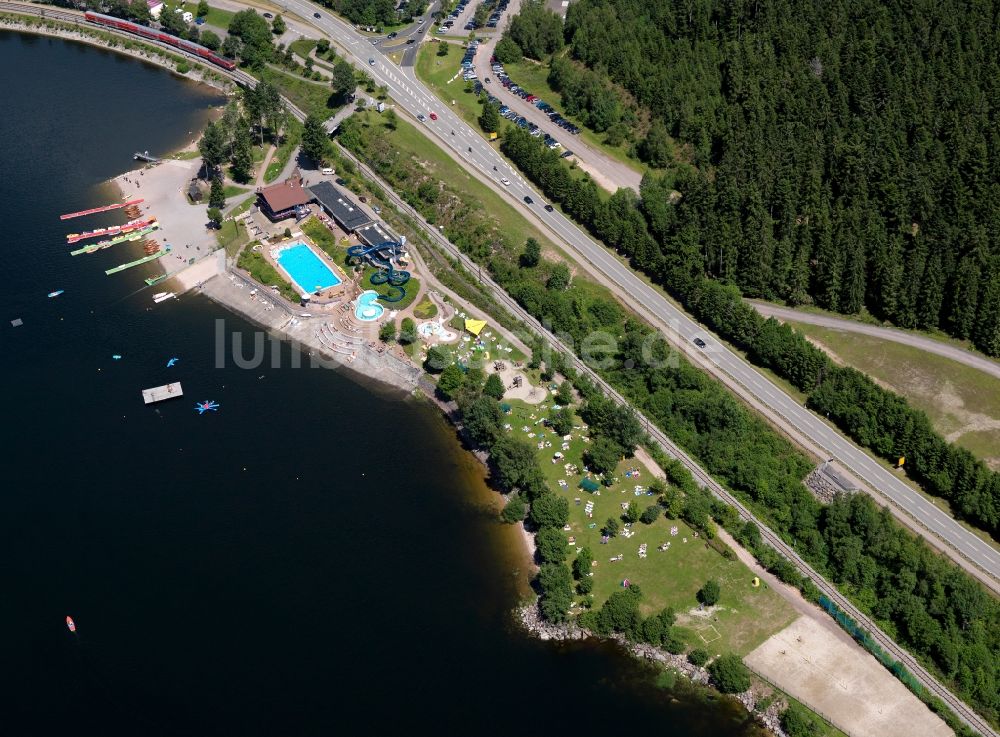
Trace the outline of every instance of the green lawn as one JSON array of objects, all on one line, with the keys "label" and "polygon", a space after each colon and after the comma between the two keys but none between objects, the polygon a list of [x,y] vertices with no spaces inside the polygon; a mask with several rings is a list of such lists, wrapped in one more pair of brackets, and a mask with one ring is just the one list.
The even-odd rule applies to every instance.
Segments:
[{"label": "green lawn", "polygon": [[[522,244],[530,237],[534,237],[542,245],[543,251],[559,253],[560,249],[544,234],[525,219],[511,204],[459,165],[415,127],[400,118],[395,131],[385,130],[396,149],[423,162],[425,170],[440,180],[470,195],[481,205],[483,210],[496,220],[501,230],[509,236],[513,242]],[[376,114],[368,111],[359,115],[367,124],[385,126],[384,120]]]},{"label": "green lawn", "polygon": [[436,305],[428,298],[424,298],[414,309],[414,317],[421,320],[426,320],[434,318],[437,314],[438,311]]},{"label": "green lawn", "polygon": [[296,54],[305,59],[309,58],[311,53],[316,48],[317,40],[301,38],[290,43],[289,48]]},{"label": "green lawn", "polygon": [[[644,509],[657,501],[654,497],[635,493],[637,484],[645,489],[651,479],[649,472],[634,459],[620,463],[615,484],[592,494],[577,487],[584,474],[567,472],[563,464],[574,463],[582,472],[586,430],[573,430],[568,450],[562,448],[563,440],[539,422],[554,406],[551,394],[541,405],[530,405],[517,400],[505,400],[513,406],[507,421],[513,436],[531,443],[552,443],[537,452],[550,489],[569,500],[571,529],[564,534],[575,537],[568,560],[570,564],[579,548],[589,547],[598,565],[593,568],[595,606],[599,606],[627,579],[643,588],[642,611],[646,616],[671,606],[677,614],[678,634],[692,647],[703,647],[713,654],[731,651],[745,655],[797,616],[780,596],[766,587],[753,588],[754,573],[738,560],[727,560],[681,521],[661,517],[651,525],[634,524],[632,538],[618,536],[601,545],[601,528],[610,516],[620,520],[623,504],[635,501]],[[710,617],[698,612],[696,593],[708,579],[716,579],[721,585],[721,600]],[[626,478],[624,472],[631,468],[640,468],[639,478]],[[638,551],[640,544],[647,543],[647,558],[639,558]],[[586,515],[586,503],[593,502],[592,518]],[[566,456],[553,463],[555,452],[561,452]],[[660,551],[658,546],[670,541],[669,550]],[[568,488],[560,488],[559,481],[565,480]],[[677,535],[671,535],[671,527],[677,527]],[[533,438],[522,430],[526,425]],[[612,562],[621,553],[623,560]]]},{"label": "green lawn", "polygon": [[200,157],[201,156],[200,152],[196,149],[193,150],[183,151],[173,154],[170,158],[178,160],[192,160]]},{"label": "green lawn", "polygon": [[247,192],[250,190],[248,188],[230,184],[224,187],[224,194],[227,199]]},{"label": "green lawn", "polygon": [[264,182],[269,183],[274,182],[285,168],[292,154],[301,141],[302,125],[297,119],[289,116],[283,139],[271,159],[264,176]]},{"label": "green lawn", "polygon": [[233,220],[226,220],[216,232],[216,239],[220,246],[225,249],[228,257],[233,258],[239,249],[247,241],[247,233],[244,227]]},{"label": "green lawn", "polygon": [[294,304],[299,303],[300,295],[296,289],[290,285],[272,265],[265,260],[261,253],[253,250],[249,246],[240,253],[237,265],[249,273],[254,280],[265,286],[277,286],[282,295]]},{"label": "green lawn", "polygon": [[254,203],[256,199],[256,195],[249,197],[235,207],[228,213],[231,217],[235,217],[248,211]]},{"label": "green lawn", "polygon": [[[412,278],[401,288],[406,292],[401,300],[394,302],[380,300],[381,304],[392,310],[401,310],[412,304],[420,290],[420,283],[418,279]],[[370,282],[370,276],[378,271],[374,266],[365,266],[359,283],[362,288],[374,290],[381,296],[398,294],[398,288],[392,287],[387,283],[375,285]]]},{"label": "green lawn", "polygon": [[313,112],[323,116],[328,116],[338,108],[332,98],[333,94],[328,83],[310,81],[269,67],[265,67],[258,72],[258,76],[275,84],[284,95],[296,106],[308,113]]},{"label": "green lawn", "polygon": [[453,44],[449,55],[445,57],[437,56],[438,44],[425,44],[419,49],[416,67],[417,77],[430,87],[444,104],[451,105],[452,109],[471,125],[474,131],[481,132],[477,120],[481,110],[481,105],[477,97],[467,89],[467,85],[459,73],[463,50],[461,46]]},{"label": "green lawn", "polygon": [[1000,463],[1000,380],[983,372],[947,358],[926,352],[914,347],[870,336],[801,323],[789,322],[797,329],[829,350],[837,359],[866,373],[906,398],[911,404],[927,413],[936,429],[948,439],[966,448],[995,467]]},{"label": "green lawn", "polygon": [[[215,8],[210,6],[208,14],[204,16],[206,24],[225,30],[228,29],[231,19],[236,13]],[[188,11],[197,16],[197,2],[188,2],[180,5],[183,10]]]}]

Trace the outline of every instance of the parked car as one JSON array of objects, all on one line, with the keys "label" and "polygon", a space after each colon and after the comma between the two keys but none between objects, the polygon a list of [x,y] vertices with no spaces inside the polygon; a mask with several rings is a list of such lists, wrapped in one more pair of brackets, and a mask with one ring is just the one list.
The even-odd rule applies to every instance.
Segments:
[{"label": "parked car", "polygon": [[268,19],[272,19],[273,18],[273,14],[266,12],[262,14],[264,18]]},{"label": "parked car", "polygon": [[334,170],[329,167],[325,167],[320,170],[322,175],[332,175],[334,174]]}]

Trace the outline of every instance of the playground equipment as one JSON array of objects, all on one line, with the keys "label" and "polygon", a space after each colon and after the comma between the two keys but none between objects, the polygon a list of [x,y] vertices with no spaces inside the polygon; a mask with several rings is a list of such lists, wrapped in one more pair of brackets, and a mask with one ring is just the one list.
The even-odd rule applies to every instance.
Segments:
[{"label": "playground equipment", "polygon": [[403,287],[411,277],[410,272],[394,268],[391,260],[398,258],[403,247],[401,243],[393,241],[387,241],[371,246],[352,246],[348,248],[348,263],[358,263],[365,260],[378,270],[370,276],[369,282],[373,285],[388,284],[396,292],[388,295],[382,295],[378,299],[388,302],[397,302],[403,299],[406,293]]}]

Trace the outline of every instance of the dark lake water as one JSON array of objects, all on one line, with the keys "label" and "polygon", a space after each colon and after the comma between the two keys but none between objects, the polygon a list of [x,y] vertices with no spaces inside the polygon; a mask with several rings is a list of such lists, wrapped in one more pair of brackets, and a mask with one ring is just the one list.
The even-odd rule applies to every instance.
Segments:
[{"label": "dark lake water", "polygon": [[[197,295],[153,307],[140,269],[105,277],[104,269],[130,259],[126,245],[71,259],[64,233],[122,219],[109,216],[59,222],[58,214],[107,202],[114,196],[100,183],[130,167],[133,150],[163,152],[186,143],[223,98],[148,66],[85,46],[0,32],[0,69],[4,69],[5,113],[0,119],[0,245],[4,263],[0,318],[3,423],[0,531],[0,734],[146,737],[369,734],[641,734],[740,737],[754,733],[740,709],[678,686],[668,691],[654,685],[655,673],[607,645],[552,645],[527,638],[510,625],[510,611],[524,591],[525,564],[515,531],[498,524],[482,471],[459,446],[449,426],[426,404],[387,395],[331,370],[287,368],[252,369],[214,368],[215,320],[224,319],[227,330],[249,333],[253,328]],[[183,382],[183,399],[145,408],[139,390],[173,380]],[[217,400],[221,411],[198,416],[192,408],[200,400]],[[75,636],[63,624],[67,613],[78,623]]]}]

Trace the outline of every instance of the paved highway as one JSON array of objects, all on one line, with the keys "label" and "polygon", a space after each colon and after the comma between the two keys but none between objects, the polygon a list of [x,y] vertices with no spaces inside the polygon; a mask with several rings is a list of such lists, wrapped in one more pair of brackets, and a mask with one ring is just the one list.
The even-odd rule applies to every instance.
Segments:
[{"label": "paved highway", "polygon": [[977,353],[905,330],[868,324],[848,319],[802,311],[755,300],[746,301],[764,316],[772,316],[781,321],[794,321],[842,331],[858,333],[910,346],[951,359],[996,377],[1000,379],[1000,362]]},{"label": "paved highway", "polygon": [[[283,4],[311,22],[341,46],[359,66],[366,68],[379,84],[385,85],[398,106],[412,115],[425,114],[427,132],[481,174],[482,178],[492,180],[554,233],[564,246],[572,251],[618,293],[620,297],[691,354],[690,343],[698,336],[710,344],[696,360],[737,383],[740,394],[754,405],[763,405],[800,435],[805,437],[827,457],[837,460],[863,482],[914,519],[924,530],[938,537],[996,580],[1000,580],[1000,553],[927,500],[809,410],[805,408],[739,356],[718,343],[709,332],[666,299],[660,292],[648,285],[603,246],[595,242],[557,211],[547,212],[542,209],[544,200],[496,150],[416,79],[412,69],[401,69],[379,55],[373,55],[370,43],[346,23],[305,0],[288,0]],[[535,202],[529,207],[522,201],[527,195]],[[502,176],[510,182],[509,187],[499,184]],[[429,119],[432,111],[438,120]]]}]

